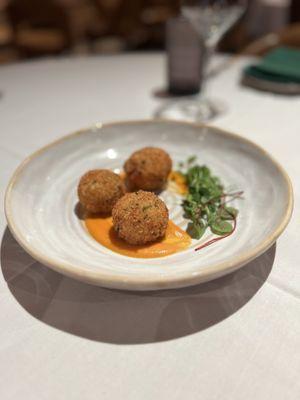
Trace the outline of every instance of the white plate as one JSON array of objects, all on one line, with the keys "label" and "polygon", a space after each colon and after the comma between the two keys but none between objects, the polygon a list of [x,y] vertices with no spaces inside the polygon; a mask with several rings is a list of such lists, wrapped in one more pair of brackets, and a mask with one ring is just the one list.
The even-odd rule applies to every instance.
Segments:
[{"label": "white plate", "polygon": [[[67,136],[43,148],[25,160],[13,175],[6,193],[5,207],[8,224],[12,233],[23,248],[39,261],[59,272],[83,281],[111,288],[139,290],[150,290],[182,287],[214,279],[237,269],[267,250],[284,230],[291,216],[293,204],[293,196],[290,180],[284,171],[263,149],[244,139],[213,127],[170,121],[137,121],[99,125]],[[98,244],[88,233],[73,211],[77,201],[76,188],[80,176],[89,169],[98,168],[120,169],[128,156],[135,150],[148,145],[160,146],[170,153],[174,163],[196,154],[200,163],[206,163],[231,189],[244,190],[245,199],[234,201],[240,211],[237,230],[232,236],[195,253],[195,247],[208,239],[212,235],[208,233],[198,242],[193,242],[190,248],[180,253],[157,259],[136,259],[114,253]],[[183,218],[179,197],[168,190],[161,195],[170,209],[170,218],[184,228],[186,222]]]}]

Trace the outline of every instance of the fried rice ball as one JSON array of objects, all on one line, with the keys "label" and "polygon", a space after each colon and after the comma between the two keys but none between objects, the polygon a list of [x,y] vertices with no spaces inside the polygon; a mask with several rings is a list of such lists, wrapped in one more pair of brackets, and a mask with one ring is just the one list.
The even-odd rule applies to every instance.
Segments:
[{"label": "fried rice ball", "polygon": [[120,176],[109,170],[101,169],[97,170],[90,170],[81,177],[78,187],[78,196],[80,202],[87,211],[93,213],[110,214],[114,205],[125,193],[125,186]]},{"label": "fried rice ball", "polygon": [[136,245],[140,245],[155,241],[164,236],[167,228],[169,216],[168,210],[164,202],[152,192],[139,191],[137,192],[125,194],[115,205],[112,211],[113,226],[119,237],[130,244]]},{"label": "fried rice ball", "polygon": [[124,163],[124,168],[126,175],[128,187],[132,190],[142,189],[148,191],[157,191],[163,189],[167,180],[169,174],[172,168],[172,161],[168,153],[159,148],[151,147],[146,147],[133,153],[129,159]]}]

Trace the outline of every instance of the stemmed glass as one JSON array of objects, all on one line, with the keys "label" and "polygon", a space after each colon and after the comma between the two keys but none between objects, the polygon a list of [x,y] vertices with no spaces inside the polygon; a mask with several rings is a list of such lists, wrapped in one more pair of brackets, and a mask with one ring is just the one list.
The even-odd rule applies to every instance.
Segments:
[{"label": "stemmed glass", "polygon": [[[199,40],[203,43],[205,56],[205,60],[203,68],[203,79],[207,74],[207,67],[211,58],[218,44],[227,31],[242,17],[246,10],[247,6],[247,0],[181,0],[181,14],[188,20],[199,36]],[[205,97],[202,84],[201,94],[195,98],[186,98],[183,100],[174,101],[161,107],[156,113],[156,117],[168,118],[185,119],[197,121],[206,121],[215,117],[221,112],[219,103],[212,99]]]}]

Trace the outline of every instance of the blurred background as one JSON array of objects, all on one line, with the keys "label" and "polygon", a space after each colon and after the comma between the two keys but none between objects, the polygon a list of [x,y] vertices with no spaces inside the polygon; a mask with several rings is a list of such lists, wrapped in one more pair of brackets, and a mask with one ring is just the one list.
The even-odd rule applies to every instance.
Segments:
[{"label": "blurred background", "polygon": [[[164,49],[165,23],[171,16],[178,14],[180,0],[0,0],[0,63],[7,63],[25,59],[63,54],[99,54],[116,53],[130,51],[145,51]],[[289,35],[289,42],[300,43],[300,30],[290,29],[290,25],[300,22],[300,0],[252,0],[245,16],[224,38],[220,44],[219,49],[225,52],[238,53],[248,45],[259,38],[264,36],[271,32],[279,31]]]}]

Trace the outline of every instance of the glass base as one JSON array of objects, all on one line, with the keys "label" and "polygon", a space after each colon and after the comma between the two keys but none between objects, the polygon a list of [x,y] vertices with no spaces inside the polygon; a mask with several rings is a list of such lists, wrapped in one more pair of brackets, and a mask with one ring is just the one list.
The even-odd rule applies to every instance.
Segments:
[{"label": "glass base", "polygon": [[203,98],[194,98],[192,99],[185,99],[175,100],[167,103],[158,108],[154,114],[155,118],[171,119],[178,120],[183,120],[195,122],[203,122],[211,120],[222,114],[226,111],[226,107],[221,101],[213,99]]}]

